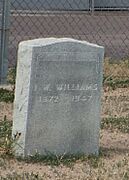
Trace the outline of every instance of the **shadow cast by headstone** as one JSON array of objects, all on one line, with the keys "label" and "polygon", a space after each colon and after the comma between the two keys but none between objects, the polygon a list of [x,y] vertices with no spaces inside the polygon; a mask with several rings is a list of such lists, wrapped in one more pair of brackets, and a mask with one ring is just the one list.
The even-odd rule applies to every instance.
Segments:
[{"label": "shadow cast by headstone", "polygon": [[107,148],[109,147],[100,147],[100,157],[101,155],[105,157],[106,157],[118,155],[124,155],[129,154],[129,148],[126,148],[112,147]]}]

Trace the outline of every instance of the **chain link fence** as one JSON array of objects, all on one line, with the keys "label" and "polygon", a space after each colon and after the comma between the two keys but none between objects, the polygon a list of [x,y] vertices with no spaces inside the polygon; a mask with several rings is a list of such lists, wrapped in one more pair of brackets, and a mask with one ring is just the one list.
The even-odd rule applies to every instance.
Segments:
[{"label": "chain link fence", "polygon": [[122,117],[126,118],[129,117],[129,96],[128,98],[129,90],[129,0],[11,0],[11,7],[9,39],[9,54],[8,52],[9,67],[13,67],[16,66],[18,44],[20,41],[37,38],[56,37],[69,37],[81,40],[85,40],[105,47],[104,74],[104,90],[103,97],[102,116],[105,118],[111,117],[116,118]]},{"label": "chain link fence", "polygon": [[20,41],[30,39],[46,37],[70,37],[82,40],[84,40],[104,46],[106,50],[105,56],[114,59],[126,59],[129,55],[129,10],[128,12],[129,2],[126,0],[121,0],[107,1],[87,0],[47,0],[11,0],[11,24],[10,28],[9,61],[9,65],[14,65],[16,62],[17,46]]}]

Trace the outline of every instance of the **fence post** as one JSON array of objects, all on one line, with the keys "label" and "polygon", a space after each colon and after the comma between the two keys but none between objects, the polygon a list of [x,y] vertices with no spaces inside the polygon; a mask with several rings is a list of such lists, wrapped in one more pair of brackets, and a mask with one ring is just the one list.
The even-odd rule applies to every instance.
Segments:
[{"label": "fence post", "polygon": [[3,0],[2,15],[2,20],[1,35],[1,40],[0,55],[0,84],[6,84],[7,80],[8,64],[8,51],[9,35],[9,26],[10,10],[10,0]]},{"label": "fence post", "polygon": [[90,0],[90,10],[93,15],[94,13],[94,9],[95,3],[94,5],[94,0]]}]

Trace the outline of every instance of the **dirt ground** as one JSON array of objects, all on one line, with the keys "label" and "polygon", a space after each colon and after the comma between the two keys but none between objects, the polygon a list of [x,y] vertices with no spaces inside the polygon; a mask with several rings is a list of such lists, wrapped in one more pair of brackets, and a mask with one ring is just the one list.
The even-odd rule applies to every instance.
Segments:
[{"label": "dirt ground", "polygon": [[[129,133],[123,133],[115,129],[103,129],[100,133],[100,147],[102,155],[97,159],[86,160],[86,161],[77,160],[77,162],[68,167],[62,164],[58,166],[46,165],[42,162],[43,163],[27,163],[23,161],[19,161],[13,158],[8,158],[0,157],[0,180],[3,177],[12,176],[14,180],[16,174],[22,175],[18,179],[30,179],[23,176],[24,173],[35,174],[35,179],[41,177],[41,179],[48,180],[103,180],[129,180]],[[124,88],[120,88],[114,91],[105,89],[103,93],[102,104],[102,117],[127,117],[129,112],[129,99],[128,95],[129,93],[129,89]],[[2,120],[6,114],[8,120],[12,121],[13,107],[13,103],[6,103],[0,102],[0,120]]]},{"label": "dirt ground", "polygon": [[8,159],[10,160],[0,158],[0,175],[4,177],[5,177],[9,174],[22,174],[26,172],[31,173],[37,174],[43,178],[41,179],[48,180],[71,180],[69,179],[78,180],[116,180],[114,179],[123,180],[127,178],[125,178],[129,172],[129,134],[123,134],[119,132],[112,132],[109,130],[102,130],[100,134],[100,146],[103,150],[104,156],[98,160],[97,165],[97,166],[91,163],[97,163],[91,161],[90,163],[86,161],[82,162],[81,161],[77,161],[72,167],[68,167],[63,165],[57,166],[44,165],[43,163],[35,163],[37,164],[30,163],[20,162],[14,159]]}]

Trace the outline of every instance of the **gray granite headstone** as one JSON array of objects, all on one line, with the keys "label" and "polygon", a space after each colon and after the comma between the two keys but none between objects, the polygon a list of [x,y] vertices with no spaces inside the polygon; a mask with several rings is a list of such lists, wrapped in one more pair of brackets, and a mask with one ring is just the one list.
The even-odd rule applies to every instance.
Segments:
[{"label": "gray granite headstone", "polygon": [[39,39],[21,42],[19,46],[18,57],[18,62],[16,84],[16,88],[14,108],[13,136],[20,135],[17,146],[15,147],[16,155],[24,155],[22,156],[34,155],[38,153],[42,155],[46,155],[50,153],[58,155],[67,154],[97,154],[99,147],[100,112],[102,80],[102,65],[104,53],[104,48],[87,42],[66,38],[57,39],[55,38],[48,38],[44,39]]}]

